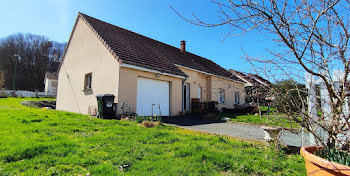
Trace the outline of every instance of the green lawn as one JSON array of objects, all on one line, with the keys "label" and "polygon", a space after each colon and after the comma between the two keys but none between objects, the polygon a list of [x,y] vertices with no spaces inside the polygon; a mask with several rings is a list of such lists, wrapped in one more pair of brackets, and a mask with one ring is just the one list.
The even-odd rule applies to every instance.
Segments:
[{"label": "green lawn", "polygon": [[103,120],[77,114],[22,106],[19,102],[31,99],[12,98],[0,99],[0,175],[84,175],[88,173],[92,175],[232,175],[305,175],[304,161],[300,155],[288,155],[265,146],[217,136],[213,136],[167,126],[160,126],[153,128],[145,128],[135,123],[131,122],[112,120]]},{"label": "green lawn", "polygon": [[[288,128],[300,128],[300,125],[299,125],[291,120],[286,119],[284,114],[279,113],[275,112],[275,108],[270,108],[270,112],[269,115],[265,114],[262,115],[262,118],[260,118],[260,115],[248,114],[239,115],[230,113],[219,113],[218,116],[219,118],[223,117],[227,117],[231,118],[231,121],[238,122],[243,122],[247,123],[263,125],[272,126],[278,126]],[[267,111],[267,107],[266,106],[262,106],[260,107],[261,111]]]}]

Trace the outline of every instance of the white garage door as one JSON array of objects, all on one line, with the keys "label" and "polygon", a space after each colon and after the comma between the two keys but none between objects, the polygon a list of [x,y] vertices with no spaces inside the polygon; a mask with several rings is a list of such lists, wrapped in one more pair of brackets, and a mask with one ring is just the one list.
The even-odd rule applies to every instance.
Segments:
[{"label": "white garage door", "polygon": [[137,106],[136,110],[138,115],[143,116],[150,116],[154,115],[169,116],[169,82],[143,78],[138,78],[137,87]]}]

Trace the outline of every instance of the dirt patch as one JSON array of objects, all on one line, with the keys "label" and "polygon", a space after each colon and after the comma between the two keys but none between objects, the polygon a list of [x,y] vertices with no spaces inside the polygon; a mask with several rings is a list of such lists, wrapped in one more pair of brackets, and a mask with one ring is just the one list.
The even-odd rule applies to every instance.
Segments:
[{"label": "dirt patch", "polygon": [[56,101],[51,101],[46,100],[42,101],[25,101],[21,102],[22,105],[32,107],[40,107],[38,108],[48,107],[54,109],[56,109]]}]

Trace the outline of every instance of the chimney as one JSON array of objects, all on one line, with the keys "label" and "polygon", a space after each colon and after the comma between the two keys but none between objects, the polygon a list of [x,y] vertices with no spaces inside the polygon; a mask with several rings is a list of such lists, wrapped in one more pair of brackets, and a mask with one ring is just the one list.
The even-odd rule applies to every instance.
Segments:
[{"label": "chimney", "polygon": [[184,53],[186,52],[186,41],[182,40],[181,43],[181,52]]}]

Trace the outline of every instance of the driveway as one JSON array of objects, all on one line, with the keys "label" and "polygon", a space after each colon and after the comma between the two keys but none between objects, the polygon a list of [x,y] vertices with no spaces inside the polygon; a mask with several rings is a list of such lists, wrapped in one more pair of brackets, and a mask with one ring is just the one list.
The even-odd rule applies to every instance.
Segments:
[{"label": "driveway", "polygon": [[[168,117],[170,118],[164,119],[165,123],[175,125],[184,128],[189,129],[206,132],[216,134],[225,135],[229,136],[249,139],[258,140],[264,140],[264,131],[259,125],[255,125],[236,123],[226,122],[215,120],[203,120],[198,118],[186,117]],[[309,144],[309,134],[304,131],[304,139],[302,136],[301,132],[297,134],[284,130],[280,136],[280,140],[284,143],[290,146],[295,146],[299,147],[302,146],[302,139],[304,140],[304,146]]]}]

